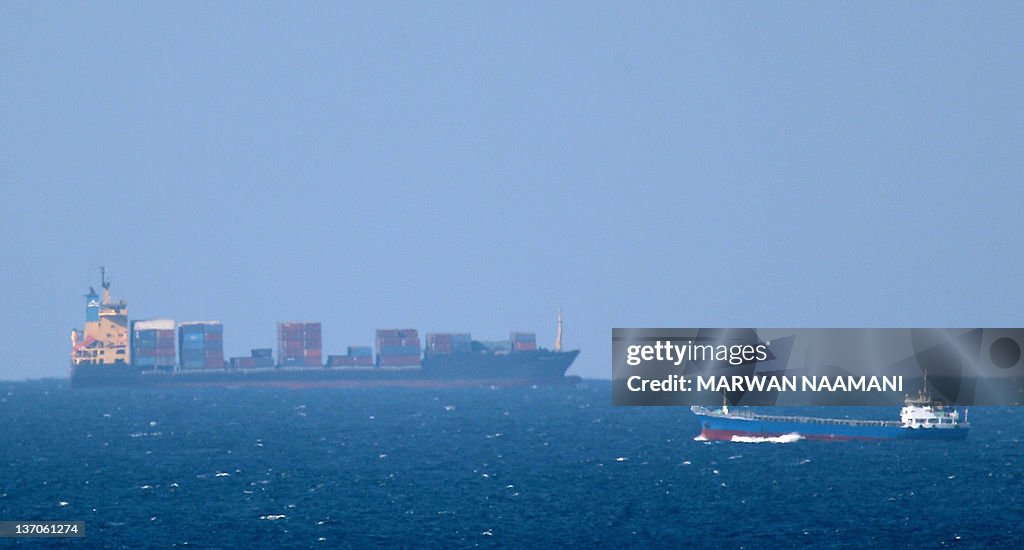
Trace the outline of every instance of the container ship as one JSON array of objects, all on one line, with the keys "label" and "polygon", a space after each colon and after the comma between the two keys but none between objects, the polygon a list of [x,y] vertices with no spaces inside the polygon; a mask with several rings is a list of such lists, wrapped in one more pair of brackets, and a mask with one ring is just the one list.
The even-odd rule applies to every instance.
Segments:
[{"label": "container ship", "polygon": [[417,329],[378,329],[374,346],[348,346],[344,354],[323,356],[321,322],[278,322],[277,327],[277,355],[272,347],[254,349],[245,357],[224,358],[224,326],[217,321],[176,322],[170,319],[129,320],[126,301],[113,299],[105,270],[101,268],[102,295],[90,288],[86,296],[85,328],[72,330],[70,383],[73,388],[117,386],[182,387],[227,387],[256,386],[292,388],[390,386],[423,387],[504,386],[577,383],[580,378],[565,375],[580,350],[562,350],[562,318],[559,312],[554,350],[538,348],[535,333],[512,332],[508,341],[474,341],[469,333],[426,333],[423,347]]},{"label": "container ship", "polygon": [[907,397],[901,411],[899,421],[840,419],[797,416],[777,416],[752,413],[748,410],[731,411],[724,402],[721,410],[695,406],[690,409],[700,419],[701,429],[698,439],[707,440],[742,441],[773,439],[795,440],[799,439],[840,441],[855,440],[923,439],[938,440],[964,440],[969,432],[966,409],[962,417],[958,411],[932,399],[923,389],[916,397]]}]

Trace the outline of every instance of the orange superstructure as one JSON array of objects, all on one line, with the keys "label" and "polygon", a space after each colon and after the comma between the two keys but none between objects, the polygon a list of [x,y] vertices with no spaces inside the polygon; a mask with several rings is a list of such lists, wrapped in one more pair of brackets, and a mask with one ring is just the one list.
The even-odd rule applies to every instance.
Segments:
[{"label": "orange superstructure", "polygon": [[124,300],[113,300],[110,291],[110,281],[106,278],[105,269],[101,268],[102,298],[91,288],[86,296],[86,321],[84,330],[73,329],[71,335],[72,343],[71,360],[73,365],[91,364],[102,365],[130,364],[130,355],[127,304]]}]

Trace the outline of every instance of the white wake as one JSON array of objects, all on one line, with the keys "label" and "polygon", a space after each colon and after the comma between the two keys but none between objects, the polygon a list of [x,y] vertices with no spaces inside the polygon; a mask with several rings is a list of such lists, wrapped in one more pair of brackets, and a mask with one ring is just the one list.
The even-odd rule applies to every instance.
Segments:
[{"label": "white wake", "polygon": [[799,433],[790,433],[774,437],[744,436],[734,435],[731,439],[732,442],[748,443],[793,443],[805,439]]}]

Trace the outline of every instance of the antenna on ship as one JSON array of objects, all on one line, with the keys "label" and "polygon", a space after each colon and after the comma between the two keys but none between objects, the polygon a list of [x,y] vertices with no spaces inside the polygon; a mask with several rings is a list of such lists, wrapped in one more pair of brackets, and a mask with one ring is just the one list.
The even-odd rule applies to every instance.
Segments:
[{"label": "antenna on ship", "polygon": [[101,285],[105,290],[109,290],[110,286],[110,282],[106,275],[106,270],[105,266],[100,266],[101,274]]},{"label": "antenna on ship", "polygon": [[555,345],[555,352],[561,352],[562,350],[563,322],[562,317],[562,310],[560,307],[558,311],[557,326],[557,331]]}]

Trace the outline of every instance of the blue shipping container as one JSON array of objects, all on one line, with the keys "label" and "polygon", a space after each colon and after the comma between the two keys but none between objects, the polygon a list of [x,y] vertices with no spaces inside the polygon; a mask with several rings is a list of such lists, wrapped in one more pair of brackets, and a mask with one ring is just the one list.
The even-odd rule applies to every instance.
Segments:
[{"label": "blue shipping container", "polygon": [[380,354],[384,356],[412,356],[419,355],[420,351],[418,346],[382,346]]}]

